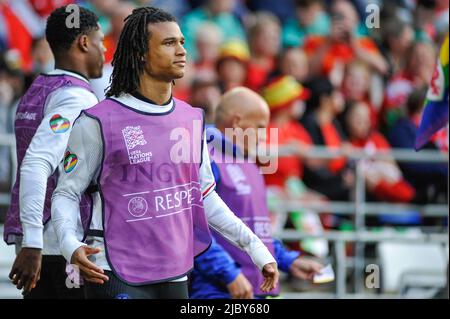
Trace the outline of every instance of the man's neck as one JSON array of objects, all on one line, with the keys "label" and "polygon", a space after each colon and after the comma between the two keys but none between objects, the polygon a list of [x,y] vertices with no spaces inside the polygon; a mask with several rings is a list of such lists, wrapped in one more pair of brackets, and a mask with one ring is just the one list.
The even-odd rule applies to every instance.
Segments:
[{"label": "man's neck", "polygon": [[146,77],[141,77],[140,81],[140,85],[138,91],[139,93],[150,100],[155,102],[158,105],[164,105],[171,98],[172,94],[172,83],[169,82],[159,81]]},{"label": "man's neck", "polygon": [[79,60],[75,61],[69,57],[65,58],[67,59],[56,59],[55,65],[55,69],[59,69],[68,71],[79,74],[80,75],[89,80],[88,71],[82,66],[82,62],[81,64]]}]

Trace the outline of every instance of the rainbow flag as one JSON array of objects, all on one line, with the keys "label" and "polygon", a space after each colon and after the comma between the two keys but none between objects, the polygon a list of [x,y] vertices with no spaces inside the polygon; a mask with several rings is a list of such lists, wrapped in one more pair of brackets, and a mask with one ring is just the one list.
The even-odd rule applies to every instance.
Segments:
[{"label": "rainbow flag", "polygon": [[442,46],[439,59],[428,90],[425,106],[420,125],[416,135],[415,148],[417,150],[421,149],[430,139],[436,132],[448,124],[449,108],[449,37],[448,34]]}]

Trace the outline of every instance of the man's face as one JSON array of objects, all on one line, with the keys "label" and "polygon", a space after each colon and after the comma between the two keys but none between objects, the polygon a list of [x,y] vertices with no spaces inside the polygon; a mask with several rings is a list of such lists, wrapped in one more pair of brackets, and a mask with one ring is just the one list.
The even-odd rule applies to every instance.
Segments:
[{"label": "man's face", "polygon": [[270,113],[268,111],[254,110],[253,112],[248,113],[245,117],[240,119],[238,126],[245,132],[249,128],[254,135],[256,144],[257,145],[253,145],[251,139],[245,138],[238,138],[237,144],[243,149],[245,155],[251,153],[256,154],[256,148],[259,143],[266,143],[266,138],[265,134],[261,135],[260,133],[264,132],[268,125],[270,117]]},{"label": "man's face", "polygon": [[88,77],[93,79],[101,77],[103,72],[103,66],[105,59],[104,52],[105,54],[106,50],[103,44],[104,35],[100,27],[99,28],[90,32],[87,36],[89,40],[90,47],[88,53]]},{"label": "man's face", "polygon": [[186,62],[186,51],[183,46],[185,41],[177,22],[163,22],[159,23],[151,24],[148,26],[150,35],[149,46],[149,51],[145,59],[145,72],[156,79],[168,82],[181,78],[184,76]]}]

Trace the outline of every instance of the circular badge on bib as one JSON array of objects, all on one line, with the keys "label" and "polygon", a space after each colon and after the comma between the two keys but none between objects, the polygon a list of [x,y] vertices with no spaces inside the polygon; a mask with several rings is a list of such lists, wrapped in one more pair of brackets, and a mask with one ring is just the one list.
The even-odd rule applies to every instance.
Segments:
[{"label": "circular badge on bib", "polygon": [[131,215],[135,217],[142,217],[147,212],[148,208],[148,204],[146,200],[142,197],[134,197],[129,201],[128,206],[128,210]]}]

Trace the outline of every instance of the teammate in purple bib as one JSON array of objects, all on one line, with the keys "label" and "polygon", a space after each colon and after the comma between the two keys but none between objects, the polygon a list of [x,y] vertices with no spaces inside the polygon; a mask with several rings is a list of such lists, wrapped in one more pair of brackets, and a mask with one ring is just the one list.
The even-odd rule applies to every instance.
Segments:
[{"label": "teammate in purple bib", "polygon": [[[79,26],[71,29],[66,23],[70,16],[70,8],[62,7],[52,12],[47,21],[46,37],[55,58],[55,69],[48,74],[39,75],[33,82],[19,103],[15,121],[15,133],[17,144],[17,152],[18,168],[11,196],[11,203],[5,222],[4,240],[9,244],[16,244],[17,255],[9,276],[18,289],[23,289],[24,297],[30,299],[53,298],[63,299],[84,298],[82,289],[70,289],[67,284],[66,262],[62,256],[50,216],[51,196],[55,188],[60,171],[57,167],[64,157],[67,143],[73,123],[83,109],[93,106],[98,100],[90,88],[89,79],[101,77],[104,58],[103,34],[98,23],[98,17],[91,11],[78,7]],[[80,197],[81,214],[80,223],[87,228],[89,222],[91,201],[89,197],[83,193]],[[83,237],[81,225],[76,225],[80,232]]]},{"label": "teammate in purple bib", "polygon": [[[251,145],[252,138],[241,138],[237,130],[241,130],[250,134],[254,133],[255,142],[259,139],[264,142],[263,135],[257,134],[265,130],[269,122],[270,112],[266,102],[256,93],[246,88],[240,87],[227,92],[222,98],[216,110],[215,127],[208,127],[207,134],[214,175],[217,184],[216,191],[223,200],[238,217],[245,222],[266,245],[274,256],[280,269],[302,279],[312,279],[314,274],[320,271],[322,266],[315,261],[305,258],[295,251],[287,251],[280,242],[272,237],[269,211],[267,205],[266,188],[262,174],[251,154],[257,148],[257,143]],[[195,269],[191,283],[191,298],[245,298],[275,296],[279,294],[279,288],[268,292],[262,291],[260,287],[263,277],[247,255],[232,245],[219,234],[213,231],[216,240],[209,249],[195,260]]]}]

